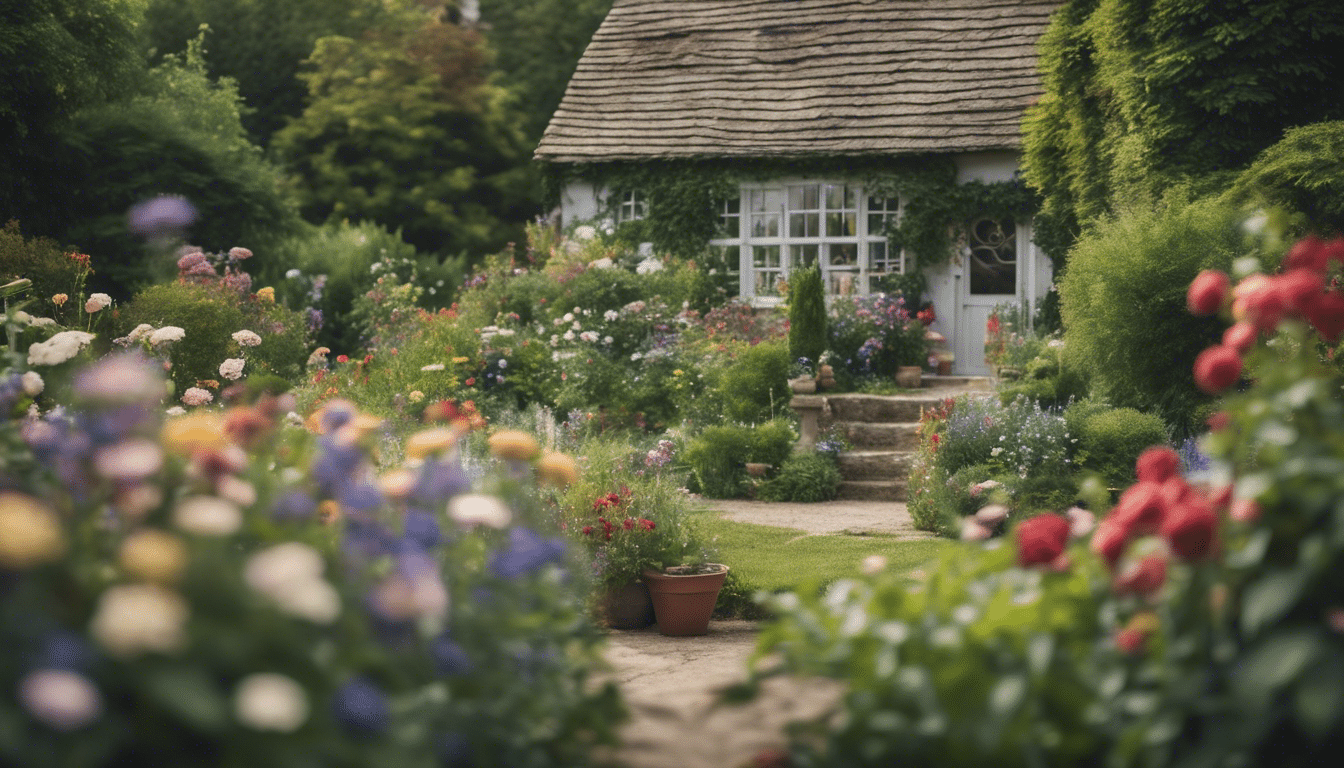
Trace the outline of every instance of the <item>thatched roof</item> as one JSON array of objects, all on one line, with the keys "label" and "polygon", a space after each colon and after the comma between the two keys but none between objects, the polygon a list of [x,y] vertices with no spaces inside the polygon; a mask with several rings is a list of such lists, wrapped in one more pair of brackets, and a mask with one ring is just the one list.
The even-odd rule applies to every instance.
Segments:
[{"label": "thatched roof", "polygon": [[1018,149],[1022,112],[1042,91],[1036,68],[1036,44],[1059,0],[617,0],[583,56],[535,155],[553,163],[705,157],[761,157],[822,154],[893,154]]}]

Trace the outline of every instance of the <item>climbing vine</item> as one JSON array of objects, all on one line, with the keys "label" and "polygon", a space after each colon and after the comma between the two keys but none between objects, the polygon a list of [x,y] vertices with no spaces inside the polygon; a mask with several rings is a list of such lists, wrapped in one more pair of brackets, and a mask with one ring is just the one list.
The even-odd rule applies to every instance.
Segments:
[{"label": "climbing vine", "polygon": [[[905,250],[923,267],[948,263],[964,222],[975,216],[1024,218],[1035,213],[1038,198],[1021,181],[957,183],[955,163],[945,154],[902,158],[823,156],[774,160],[752,159],[715,159],[551,165],[547,172],[548,196],[553,204],[567,180],[581,179],[612,191],[639,190],[648,202],[642,234],[661,251],[686,256],[697,255],[716,234],[722,201],[739,196],[739,183],[786,177],[842,179],[861,183],[869,197],[897,198],[904,204],[898,225],[886,232],[893,251]],[[612,195],[611,206],[620,196]]]}]

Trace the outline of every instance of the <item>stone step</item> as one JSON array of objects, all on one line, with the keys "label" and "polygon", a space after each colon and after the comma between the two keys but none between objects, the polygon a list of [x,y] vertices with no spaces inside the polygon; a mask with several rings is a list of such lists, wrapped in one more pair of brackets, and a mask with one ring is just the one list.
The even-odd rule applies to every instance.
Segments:
[{"label": "stone step", "polygon": [[994,391],[994,382],[990,377],[982,376],[947,375],[936,375],[925,373],[921,379],[922,389],[937,391],[947,390],[989,392]]},{"label": "stone step", "polygon": [[919,447],[919,423],[878,423],[856,422],[839,422],[834,425],[856,450],[883,450],[914,451]]},{"label": "stone step", "polygon": [[879,480],[903,480],[907,477],[914,454],[907,451],[846,451],[837,455],[837,465],[843,479],[856,481]]},{"label": "stone step", "polygon": [[826,396],[826,404],[829,408],[831,419],[836,422],[895,423],[914,423],[919,421],[923,412],[939,406],[942,402],[941,397],[921,395],[878,396],[848,393]]},{"label": "stone step", "polygon": [[906,501],[906,481],[842,481],[839,491],[839,498],[844,500],[861,501]]}]

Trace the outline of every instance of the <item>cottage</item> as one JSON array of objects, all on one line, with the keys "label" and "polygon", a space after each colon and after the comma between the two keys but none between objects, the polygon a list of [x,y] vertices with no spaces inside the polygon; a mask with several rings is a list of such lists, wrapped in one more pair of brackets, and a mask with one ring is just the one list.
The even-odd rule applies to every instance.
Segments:
[{"label": "cottage", "polygon": [[690,237],[698,250],[708,245],[737,276],[740,295],[760,307],[777,304],[792,267],[819,264],[831,295],[901,289],[931,302],[955,354],[956,373],[984,373],[984,327],[991,308],[1014,301],[1031,307],[1051,284],[1050,263],[1033,243],[1028,194],[1016,180],[1024,110],[1043,92],[1036,66],[1036,44],[1059,2],[1022,0],[617,0],[584,54],[535,154],[559,181],[560,214],[565,225],[608,218],[617,224],[647,219],[651,241]]}]

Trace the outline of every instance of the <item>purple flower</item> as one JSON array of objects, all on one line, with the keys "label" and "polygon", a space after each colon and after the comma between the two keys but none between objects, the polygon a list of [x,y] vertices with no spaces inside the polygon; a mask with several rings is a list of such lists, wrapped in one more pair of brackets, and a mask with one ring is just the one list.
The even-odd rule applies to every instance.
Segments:
[{"label": "purple flower", "polygon": [[353,732],[362,735],[376,735],[387,729],[389,716],[386,698],[382,691],[367,679],[355,678],[337,690],[333,704],[333,713],[337,721]]},{"label": "purple flower", "polygon": [[298,490],[291,490],[282,495],[275,503],[271,514],[278,520],[288,522],[300,522],[314,519],[317,512],[317,501],[306,493]]},{"label": "purple flower", "polygon": [[134,205],[128,212],[128,224],[131,231],[140,235],[157,238],[171,236],[179,233],[194,223],[197,217],[197,209],[186,199],[179,196],[160,196]]},{"label": "purple flower", "polygon": [[426,462],[421,469],[415,485],[410,494],[412,499],[424,504],[439,504],[460,493],[470,490],[471,483],[457,458]]},{"label": "purple flower", "polygon": [[444,676],[453,677],[465,676],[474,669],[474,665],[465,649],[445,632],[430,642],[428,651],[438,673]]},{"label": "purple flower", "polygon": [[499,578],[514,579],[537,570],[549,563],[562,563],[566,553],[566,542],[561,538],[546,538],[527,528],[519,526],[510,530],[508,546],[492,554],[489,563],[490,570]]},{"label": "purple flower", "polygon": [[403,539],[412,545],[424,551],[431,550],[439,544],[442,538],[440,526],[434,516],[424,511],[411,509],[406,512],[404,519]]},{"label": "purple flower", "polygon": [[367,483],[347,483],[339,490],[338,499],[342,506],[355,511],[368,511],[383,505],[383,496],[378,487]]}]

